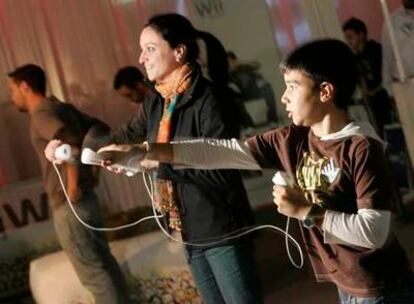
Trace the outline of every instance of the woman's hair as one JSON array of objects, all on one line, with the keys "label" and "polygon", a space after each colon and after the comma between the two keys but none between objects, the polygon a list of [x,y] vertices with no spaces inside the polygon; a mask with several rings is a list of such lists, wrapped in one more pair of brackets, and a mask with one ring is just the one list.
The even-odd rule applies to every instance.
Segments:
[{"label": "woman's hair", "polygon": [[189,61],[196,61],[200,55],[199,47],[197,43],[197,39],[202,39],[205,43],[207,59],[207,69],[209,76],[213,83],[220,86],[228,84],[228,64],[227,55],[225,49],[219,40],[213,35],[207,32],[199,31],[195,29],[190,21],[185,17],[178,14],[171,13],[152,16],[146,25],[154,29],[162,35],[163,39],[169,43],[170,47],[174,48],[181,44],[185,45],[187,49],[186,60]]},{"label": "woman's hair", "polygon": [[204,41],[206,50],[207,70],[208,75],[211,80],[215,85],[220,86],[228,86],[229,71],[228,73],[229,68],[227,56],[226,51],[224,47],[218,39],[212,34],[207,32],[199,31],[197,36]]},{"label": "woman's hair", "polygon": [[216,95],[222,99],[220,104],[225,121],[230,137],[240,137],[241,119],[242,113],[241,108],[242,106],[237,99],[237,94],[229,88],[229,68],[226,50],[219,40],[213,35],[207,32],[199,31],[198,37],[204,41],[206,52],[206,66],[208,75],[213,84]]},{"label": "woman's hair", "polygon": [[181,15],[173,13],[165,14],[156,15],[150,18],[145,26],[146,27],[151,27],[162,35],[163,39],[167,41],[171,48],[175,48],[181,44],[185,46],[187,50],[186,55],[186,61],[196,61],[199,55],[199,49],[197,43],[198,31],[194,28],[192,24],[188,19]]}]

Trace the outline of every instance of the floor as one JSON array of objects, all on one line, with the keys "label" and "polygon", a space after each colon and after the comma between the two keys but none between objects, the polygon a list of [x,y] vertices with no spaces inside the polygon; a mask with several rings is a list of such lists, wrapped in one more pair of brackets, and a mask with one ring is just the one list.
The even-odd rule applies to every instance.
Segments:
[{"label": "floor", "polygon": [[[272,230],[266,229],[257,233],[256,246],[257,265],[266,304],[288,303],[289,304],[332,304],[337,303],[337,293],[334,285],[326,283],[322,284],[316,283],[310,270],[308,261],[305,257],[305,266],[301,269],[297,269],[290,263],[286,250],[284,236]],[[258,224],[262,223],[273,224],[285,230],[286,218],[277,214],[272,203],[268,200],[269,193],[261,194],[259,189],[265,185],[260,182],[256,182],[261,178],[255,178],[253,182],[249,186],[252,188],[257,188],[256,198],[259,198],[254,203],[257,209],[256,213]],[[414,244],[412,236],[414,233],[414,220],[399,221],[396,227],[396,232],[399,239],[406,250],[413,265],[414,265]],[[4,302],[4,304],[31,304],[35,303],[28,296],[23,299],[13,299],[8,302]],[[407,209],[407,213],[414,219],[414,196],[412,196],[406,201]],[[295,238],[300,239],[297,222],[291,221],[290,232]],[[297,250],[291,246],[291,251],[295,260],[298,260]],[[267,181],[271,175],[265,173],[263,177],[263,182]],[[264,200],[269,203],[263,204]]]}]

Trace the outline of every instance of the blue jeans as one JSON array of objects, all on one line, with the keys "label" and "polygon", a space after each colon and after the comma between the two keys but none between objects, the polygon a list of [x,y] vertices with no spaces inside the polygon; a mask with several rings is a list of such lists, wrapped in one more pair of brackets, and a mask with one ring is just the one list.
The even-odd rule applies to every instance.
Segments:
[{"label": "blue jeans", "polygon": [[[75,217],[67,202],[52,210],[55,230],[59,243],[67,255],[75,270],[81,282],[93,295],[97,304],[125,304],[129,303],[126,283],[120,268],[117,262],[111,253],[103,232],[99,232],[91,230],[83,226]],[[90,225],[99,227],[103,226],[97,199],[93,192],[89,192],[84,194],[81,200],[73,204],[75,209],[80,218]],[[64,274],[62,274],[62,280],[64,280]]]},{"label": "blue jeans", "polygon": [[404,292],[386,294],[382,296],[367,298],[357,297],[349,294],[339,289],[338,288],[339,298],[341,304],[414,304],[414,298],[413,294],[408,291]]},{"label": "blue jeans", "polygon": [[255,264],[251,242],[242,242],[235,244],[222,246],[209,249],[185,249],[187,260],[189,265],[198,290],[205,304],[219,304],[223,303],[230,304],[250,304],[263,303],[261,292],[255,270]]}]

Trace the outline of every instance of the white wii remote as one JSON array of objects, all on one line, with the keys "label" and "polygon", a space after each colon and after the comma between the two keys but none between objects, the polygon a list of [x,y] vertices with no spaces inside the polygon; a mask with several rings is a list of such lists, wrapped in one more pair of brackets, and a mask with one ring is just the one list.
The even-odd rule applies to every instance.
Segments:
[{"label": "white wii remote", "polygon": [[71,146],[68,144],[61,144],[55,151],[55,158],[59,160],[66,161],[70,160],[72,156],[71,150]]},{"label": "white wii remote", "polygon": [[272,180],[273,183],[278,186],[294,186],[294,182],[293,180],[286,172],[282,171],[278,171],[273,177]]}]

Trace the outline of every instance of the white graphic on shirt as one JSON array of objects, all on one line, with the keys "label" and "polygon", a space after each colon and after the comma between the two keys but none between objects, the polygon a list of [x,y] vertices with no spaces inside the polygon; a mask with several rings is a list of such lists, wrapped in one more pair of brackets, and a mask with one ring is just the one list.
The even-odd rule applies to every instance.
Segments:
[{"label": "white graphic on shirt", "polygon": [[330,161],[324,165],[321,171],[322,175],[326,177],[326,178],[330,184],[335,180],[338,175],[340,171],[340,169],[339,168],[335,166],[334,161],[331,157],[330,160]]}]

